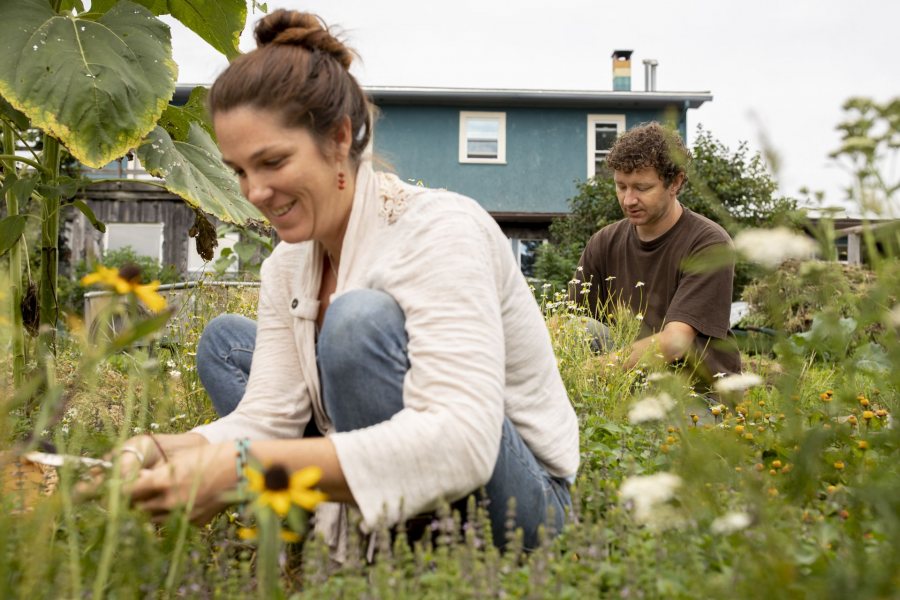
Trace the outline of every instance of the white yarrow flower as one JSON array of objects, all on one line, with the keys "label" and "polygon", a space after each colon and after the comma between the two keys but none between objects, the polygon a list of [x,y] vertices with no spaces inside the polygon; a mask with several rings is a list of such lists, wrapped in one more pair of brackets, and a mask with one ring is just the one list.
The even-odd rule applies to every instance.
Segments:
[{"label": "white yarrow flower", "polygon": [[622,502],[631,507],[635,520],[640,523],[651,523],[655,521],[655,512],[665,503],[672,499],[676,490],[682,483],[681,478],[671,473],[662,472],[646,476],[635,476],[627,478],[622,484],[619,490],[619,495]]},{"label": "white yarrow flower", "polygon": [[629,411],[628,416],[629,420],[632,424],[636,424],[664,419],[669,411],[675,406],[675,401],[667,394],[663,392],[656,397],[646,397],[635,404]]},{"label": "white yarrow flower", "polygon": [[638,313],[635,317],[638,321],[642,321],[644,318],[643,314],[642,313]]},{"label": "white yarrow flower", "polygon": [[741,373],[722,378],[715,382],[714,387],[716,391],[724,393],[731,392],[740,392],[763,383],[762,378],[758,375],[751,373]]},{"label": "white yarrow flower", "polygon": [[734,238],[735,249],[751,261],[771,268],[779,266],[784,261],[792,258],[803,259],[811,258],[815,254],[817,246],[815,242],[807,236],[796,233],[784,227],[777,227],[773,229],[748,229],[741,232]]},{"label": "white yarrow flower", "polygon": [[643,287],[646,284],[642,281],[638,281],[635,285],[635,288]]},{"label": "white yarrow flower", "polygon": [[752,519],[750,515],[744,512],[730,512],[714,520],[711,525],[711,531],[716,534],[723,535],[727,535],[739,531],[748,527],[752,523]]}]

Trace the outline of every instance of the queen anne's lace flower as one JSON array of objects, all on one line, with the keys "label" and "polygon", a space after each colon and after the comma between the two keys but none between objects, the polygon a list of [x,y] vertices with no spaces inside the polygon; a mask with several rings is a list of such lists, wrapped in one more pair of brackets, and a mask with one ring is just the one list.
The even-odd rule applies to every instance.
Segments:
[{"label": "queen anne's lace flower", "polygon": [[784,227],[778,227],[773,229],[748,229],[741,232],[734,238],[735,249],[751,261],[772,268],[776,267],[786,260],[793,258],[800,259],[810,259],[816,252],[816,243],[808,237],[795,233]]},{"label": "queen anne's lace flower", "polygon": [[626,479],[622,484],[619,490],[619,497],[625,505],[631,507],[635,521],[644,524],[652,524],[660,522],[659,517],[664,514],[670,515],[663,505],[674,497],[675,491],[682,483],[681,478],[671,473],[663,472],[645,476],[634,476]]},{"label": "queen anne's lace flower", "polygon": [[752,519],[750,515],[744,512],[730,512],[714,520],[711,525],[711,531],[716,534],[723,535],[727,535],[739,531],[748,527],[752,523]]},{"label": "queen anne's lace flower", "polygon": [[742,373],[740,374],[730,375],[720,379],[715,382],[714,387],[717,391],[722,393],[733,392],[740,392],[763,383],[762,378],[758,375],[751,373]]},{"label": "queen anne's lace flower", "polygon": [[667,393],[662,393],[656,397],[647,397],[639,401],[629,410],[628,416],[630,423],[635,424],[664,419],[666,415],[675,405],[675,401]]}]

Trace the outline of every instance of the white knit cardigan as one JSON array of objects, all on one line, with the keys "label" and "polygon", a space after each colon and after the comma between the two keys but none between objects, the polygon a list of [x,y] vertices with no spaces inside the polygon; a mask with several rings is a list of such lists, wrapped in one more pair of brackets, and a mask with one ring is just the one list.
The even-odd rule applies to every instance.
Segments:
[{"label": "white knit cardigan", "polygon": [[[488,482],[497,459],[503,418],[508,416],[525,442],[551,475],[572,478],[579,464],[578,424],[559,373],[546,325],[505,237],[491,217],[473,200],[451,192],[407,185],[392,175],[374,172],[367,161],[359,167],[351,214],[343,244],[335,297],[354,288],[379,289],[391,295],[405,312],[410,368],[403,381],[403,409],[389,420],[361,430],[336,433],[322,405],[315,355],[315,325],[324,249],[317,242],[280,243],[263,265],[256,345],[246,392],[237,409],[228,416],[193,430],[213,443],[239,439],[299,438],[310,418],[333,441],[344,475],[368,530],[383,522],[390,525],[433,508],[443,499],[456,500]],[[342,536],[337,505],[329,504],[317,510],[317,529],[334,547]]]}]

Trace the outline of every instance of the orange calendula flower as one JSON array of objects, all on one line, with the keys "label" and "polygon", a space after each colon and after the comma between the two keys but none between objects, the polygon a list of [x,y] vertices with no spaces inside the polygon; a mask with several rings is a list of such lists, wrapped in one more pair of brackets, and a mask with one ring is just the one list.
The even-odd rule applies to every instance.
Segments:
[{"label": "orange calendula flower", "polygon": [[122,272],[117,269],[98,265],[95,271],[81,278],[81,286],[87,286],[99,284],[121,295],[132,293],[153,312],[159,312],[166,308],[166,299],[157,292],[161,282],[155,280],[147,284],[140,284],[140,270],[135,266],[123,267]]},{"label": "orange calendula flower", "polygon": [[327,496],[322,492],[311,488],[321,479],[322,473],[321,467],[313,466],[307,467],[291,474],[280,464],[275,464],[261,472],[249,467],[245,469],[249,489],[258,494],[256,502],[262,506],[269,506],[281,517],[287,515],[292,505],[296,505],[308,511],[313,511],[318,504],[326,500]]}]

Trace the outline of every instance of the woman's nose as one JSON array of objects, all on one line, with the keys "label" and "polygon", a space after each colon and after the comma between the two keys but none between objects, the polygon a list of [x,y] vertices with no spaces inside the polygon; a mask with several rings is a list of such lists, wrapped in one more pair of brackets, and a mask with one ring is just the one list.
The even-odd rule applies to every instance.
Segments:
[{"label": "woman's nose", "polygon": [[247,187],[245,195],[252,204],[259,206],[263,204],[271,197],[272,193],[271,188],[263,178],[255,178],[248,176],[246,185]]}]

